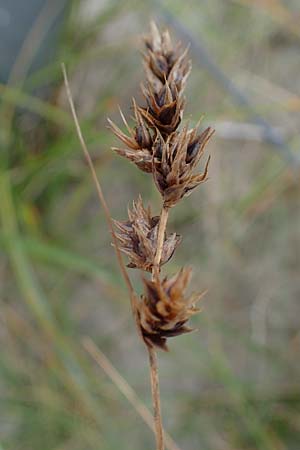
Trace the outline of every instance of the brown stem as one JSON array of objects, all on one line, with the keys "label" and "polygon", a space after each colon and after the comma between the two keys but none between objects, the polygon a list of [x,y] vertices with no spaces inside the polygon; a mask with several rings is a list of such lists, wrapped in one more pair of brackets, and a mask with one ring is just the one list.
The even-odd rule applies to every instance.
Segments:
[{"label": "brown stem", "polygon": [[157,247],[155,257],[153,263],[152,278],[159,275],[160,269],[160,263],[163,249],[165,232],[168,218],[169,208],[165,206],[163,206],[161,211],[160,218],[158,233],[157,242]]},{"label": "brown stem", "polygon": [[154,424],[155,428],[156,444],[157,450],[164,450],[165,446],[164,445],[164,437],[162,421],[160,399],[160,393],[159,384],[158,369],[157,354],[155,348],[151,346],[147,346],[149,357],[151,383],[152,396],[154,413]]},{"label": "brown stem", "polygon": [[[164,450],[164,437],[162,421],[160,401],[160,397],[159,380],[158,369],[157,354],[155,348],[149,345],[147,345],[149,357],[152,397],[154,414],[154,422],[157,450]],[[160,268],[160,263],[163,249],[164,239],[167,224],[169,209],[168,207],[163,206],[161,211],[158,232],[156,254],[153,262],[152,275],[152,279],[159,276]]]},{"label": "brown stem", "polygon": [[[134,390],[112,364],[105,354],[103,353],[89,337],[83,337],[82,342],[83,346],[90,355],[95,361],[104,371],[137,412],[153,432],[156,433],[156,431],[152,413],[147,408],[139,398]],[[164,434],[166,449],[171,450],[181,450],[168,433],[164,430]]]},{"label": "brown stem", "polygon": [[100,202],[104,210],[105,217],[107,221],[109,229],[111,233],[117,258],[121,272],[129,292],[132,310],[137,327],[138,333],[142,338],[140,328],[137,319],[137,297],[123,261],[117,238],[114,230],[112,218],[108,206],[95,170],[93,162],[90,155],[81,130],[74,103],[69,83],[66,69],[64,63],[61,64],[67,96],[80,144],[89,167],[95,184]]}]

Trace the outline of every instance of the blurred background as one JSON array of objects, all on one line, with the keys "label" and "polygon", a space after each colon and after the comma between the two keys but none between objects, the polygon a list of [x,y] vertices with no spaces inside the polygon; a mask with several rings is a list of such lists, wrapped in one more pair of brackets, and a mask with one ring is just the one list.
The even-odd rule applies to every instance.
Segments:
[{"label": "blurred background", "polygon": [[[60,64],[65,61],[83,131],[114,218],[125,220],[128,206],[140,193],[157,214],[161,202],[150,178],[109,150],[117,141],[105,126],[107,115],[120,125],[118,104],[128,116],[132,95],[141,100],[139,85],[143,78],[140,35],[145,32],[152,18],[162,27],[169,26],[173,38],[189,44],[193,68],[186,91],[187,103],[185,117],[192,124],[205,113],[204,123],[216,127],[216,133],[207,149],[212,156],[209,180],[172,211],[169,228],[183,235],[183,241],[165,272],[173,273],[185,263],[194,266],[193,289],[207,290],[202,313],[192,319],[197,332],[170,341],[170,353],[159,353],[164,425],[182,450],[299,450],[300,440],[300,321],[300,227],[300,76],[300,6],[298,0],[185,0],[146,1],[138,0],[15,1],[0,0],[0,290],[0,345],[0,450],[126,450],[155,448],[152,432],[113,381],[85,350],[82,339],[89,336],[150,409],[151,403],[147,357],[134,328],[125,287],[120,276],[101,207],[75,133],[65,95]],[[140,275],[132,270],[131,275],[140,289]]]}]

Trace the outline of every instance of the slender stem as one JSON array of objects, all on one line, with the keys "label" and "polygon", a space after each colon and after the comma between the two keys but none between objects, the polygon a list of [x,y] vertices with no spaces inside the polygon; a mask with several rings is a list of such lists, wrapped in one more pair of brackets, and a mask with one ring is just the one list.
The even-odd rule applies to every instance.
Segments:
[{"label": "slender stem", "polygon": [[147,346],[149,357],[151,383],[152,396],[154,413],[154,424],[155,428],[156,444],[157,450],[164,450],[165,446],[164,445],[164,437],[162,421],[160,399],[160,393],[159,384],[158,369],[157,354],[155,348],[150,346]]},{"label": "slender stem", "polygon": [[[164,442],[164,437],[161,411],[159,382],[158,367],[157,354],[155,348],[147,344],[147,348],[149,356],[150,371],[152,396],[154,415],[154,421],[155,431],[157,450],[164,450],[165,447]],[[163,249],[164,239],[168,218],[169,208],[164,206],[163,206],[161,211],[158,232],[156,254],[153,262],[152,275],[152,279],[159,276],[160,268],[160,263]]]},{"label": "slender stem", "polygon": [[160,264],[163,248],[164,243],[164,239],[169,212],[169,208],[164,206],[163,206],[161,211],[160,218],[158,233],[157,242],[157,247],[155,257],[153,263],[152,278],[159,275],[160,268]]},{"label": "slender stem", "polygon": [[[149,410],[140,399],[134,390],[123,377],[120,373],[103,352],[96,345],[89,337],[83,337],[82,342],[83,346],[85,349],[95,361],[104,371],[123,395],[124,395],[129,402],[141,417],[146,424],[154,433],[156,432],[152,413]],[[164,430],[164,434],[166,449],[171,450],[181,450],[169,434]]]},{"label": "slender stem", "polygon": [[129,277],[122,258],[121,252],[119,248],[118,241],[114,229],[113,225],[113,221],[108,206],[95,170],[93,162],[90,155],[81,130],[74,103],[70,87],[66,69],[64,63],[61,65],[66,89],[67,97],[70,107],[80,144],[92,175],[93,180],[95,184],[99,200],[104,210],[105,217],[107,221],[109,229],[112,235],[115,250],[120,269],[130,295],[132,307],[135,316],[135,292]]},{"label": "slender stem", "polygon": [[[122,258],[117,239],[113,226],[113,222],[92,161],[82,134],[79,122],[77,116],[64,64],[62,64],[62,70],[67,93],[67,97],[69,102],[74,121],[75,126],[82,149],[89,166],[94,182],[96,186],[99,199],[103,207],[105,215],[115,246],[116,253],[121,271],[130,294],[131,304],[139,333],[141,336],[141,329],[138,323],[137,317],[136,294],[129,277]],[[151,385],[154,413],[154,421],[157,450],[165,450],[164,437],[161,414],[160,397],[158,370],[157,355],[155,349],[149,345],[147,345],[150,367]],[[163,206],[161,212],[158,233],[156,254],[153,262],[152,277],[159,276],[160,268],[160,264],[163,248],[165,232],[168,218],[168,208]]]}]

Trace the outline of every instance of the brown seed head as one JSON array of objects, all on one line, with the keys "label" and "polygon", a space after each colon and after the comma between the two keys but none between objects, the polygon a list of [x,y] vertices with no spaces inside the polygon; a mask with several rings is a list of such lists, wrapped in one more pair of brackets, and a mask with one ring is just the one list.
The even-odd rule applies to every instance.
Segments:
[{"label": "brown seed head", "polygon": [[207,179],[209,158],[202,173],[195,173],[195,169],[203,154],[206,144],[214,132],[211,128],[208,128],[198,135],[198,127],[190,130],[186,127],[180,131],[174,133],[165,141],[163,137],[158,133],[155,141],[153,145],[153,174],[155,182],[164,200],[164,205],[168,207],[174,206],[183,197],[189,195],[194,188]]},{"label": "brown seed head", "polygon": [[158,129],[163,136],[167,136],[177,129],[181,121],[183,113],[184,103],[184,99],[178,95],[178,92],[175,83],[170,84],[167,81],[156,93],[150,83],[147,88],[142,86],[142,90],[147,102],[147,108],[138,108],[141,114],[151,128]]},{"label": "brown seed head", "polygon": [[188,48],[183,48],[179,42],[175,47],[171,40],[168,30],[160,32],[154,22],[151,22],[150,29],[150,33],[144,39],[146,50],[144,57],[144,65],[147,79],[149,84],[152,85],[155,91],[159,90],[167,81],[169,84],[174,83],[177,89],[179,95],[181,95],[185,85],[188,76],[191,70],[191,62],[187,57]]},{"label": "brown seed head", "polygon": [[[159,218],[158,216],[152,216],[150,208],[145,209],[142,202],[142,198],[140,196],[137,201],[133,203],[133,209],[128,211],[129,220],[125,222],[114,221],[118,231],[116,234],[119,242],[120,250],[124,252],[130,259],[129,268],[138,268],[147,271],[151,271],[152,269],[157,246],[157,241]],[[169,261],[180,242],[181,238],[178,234],[174,233],[169,236],[165,235],[161,260],[160,264],[162,265]]]},{"label": "brown seed head", "polygon": [[152,22],[150,34],[145,39],[146,52],[144,56],[144,64],[147,81],[147,87],[142,86],[142,90],[148,107],[139,109],[150,127],[157,128],[164,137],[169,135],[177,129],[181,121],[184,107],[184,99],[182,95],[186,81],[191,69],[191,64],[187,57],[187,49],[183,49],[179,43],[176,47],[173,46],[168,30],[160,33],[154,22]]},{"label": "brown seed head", "polygon": [[108,118],[109,127],[122,143],[125,144],[126,148],[121,148],[113,147],[112,149],[122,156],[128,159],[137,165],[141,170],[152,173],[152,151],[153,139],[152,134],[153,134],[145,122],[144,118],[134,99],[133,100],[133,108],[135,125],[134,128],[130,128],[124,116],[120,110],[121,117],[127,129],[129,135],[127,135]]},{"label": "brown seed head", "polygon": [[191,316],[200,311],[196,307],[197,302],[204,294],[193,294],[189,296],[185,297],[185,291],[190,280],[192,272],[190,268],[183,268],[174,276],[170,278],[165,278],[162,282],[158,279],[153,281],[144,279],[145,293],[142,297],[142,301],[139,303],[138,312],[139,321],[143,337],[148,345],[153,345],[161,348],[167,350],[166,342],[168,338],[192,331],[194,330],[185,325]]},{"label": "brown seed head", "polygon": [[203,152],[206,143],[212,134],[210,127],[198,136],[197,129],[189,130],[185,128],[179,132],[178,128],[182,118],[184,106],[183,90],[191,68],[190,62],[187,58],[187,49],[183,49],[181,45],[173,45],[168,31],[160,32],[152,21],[150,34],[145,37],[146,52],[144,56],[144,63],[147,79],[147,86],[142,86],[142,90],[147,103],[146,107],[137,106],[133,99],[133,109],[135,126],[131,129],[121,111],[122,118],[129,134],[124,133],[109,119],[109,126],[125,147],[114,147],[113,150],[133,162],[144,172],[153,173],[155,181],[165,200],[165,206],[173,206],[184,196],[207,178],[207,164],[202,174],[194,174],[193,171]]},{"label": "brown seed head", "polygon": [[144,64],[147,82],[141,89],[147,103],[145,107],[138,106],[133,99],[134,125],[131,129],[121,111],[121,116],[127,130],[127,134],[109,120],[110,127],[119,140],[124,144],[124,148],[113,148],[116,152],[130,160],[145,172],[152,173],[157,187],[162,196],[164,205],[160,217],[152,216],[150,209],[143,206],[141,197],[133,204],[133,209],[128,211],[128,222],[115,222],[120,250],[129,257],[129,267],[152,272],[152,280],[143,279],[145,292],[137,306],[137,318],[145,344],[167,350],[167,338],[192,331],[186,324],[190,317],[199,310],[194,306],[203,294],[186,296],[185,292],[191,276],[191,269],[183,268],[175,276],[161,280],[159,267],[170,259],[181,239],[177,234],[166,235],[165,231],[169,208],[174,206],[185,196],[189,195],[194,188],[207,179],[209,157],[202,173],[196,173],[196,167],[204,153],[205,147],[214,132],[210,127],[199,133],[199,125],[191,130],[186,126],[179,130],[185,102],[183,93],[187,78],[192,67],[187,55],[188,50],[179,45],[173,45],[168,31],[160,32],[152,22],[149,35],[145,37],[145,45]]}]

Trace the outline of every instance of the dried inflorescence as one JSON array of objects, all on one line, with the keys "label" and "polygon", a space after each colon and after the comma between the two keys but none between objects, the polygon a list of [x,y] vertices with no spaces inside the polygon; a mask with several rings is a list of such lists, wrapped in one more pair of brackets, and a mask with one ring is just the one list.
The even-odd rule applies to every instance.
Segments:
[{"label": "dried inflorescence", "polygon": [[144,38],[146,49],[144,57],[144,64],[147,80],[147,86],[142,88],[143,94],[148,105],[140,110],[149,126],[160,131],[163,136],[167,136],[177,129],[181,121],[183,113],[184,105],[183,91],[189,74],[191,69],[191,62],[187,57],[187,49],[184,49],[179,43],[174,48],[168,30],[160,33],[155,24],[151,22],[151,31],[149,35]]},{"label": "dried inflorescence", "polygon": [[[129,257],[130,261],[127,267],[134,268],[138,268],[145,271],[152,271],[154,259],[157,247],[157,241],[159,220],[159,216],[152,216],[150,206],[146,210],[143,205],[141,195],[135,203],[134,201],[132,210],[128,210],[128,214],[129,220],[125,222],[114,221],[117,229],[116,235],[119,242],[119,248]],[[175,233],[168,236],[165,233],[162,254],[160,264],[162,265],[169,261],[181,240],[181,236]]]},{"label": "dried inflorescence", "polygon": [[204,294],[193,294],[186,297],[185,292],[190,280],[192,272],[190,268],[183,268],[177,274],[170,278],[165,278],[161,281],[158,279],[150,280],[144,279],[145,292],[139,305],[138,312],[142,334],[146,342],[151,345],[157,346],[167,351],[166,339],[170,337],[193,331],[193,329],[186,326],[186,323],[191,316],[199,311],[196,304]]},{"label": "dried inflorescence", "polygon": [[109,119],[108,120],[110,127],[113,132],[123,144],[125,144],[126,148],[113,147],[111,148],[120,155],[125,157],[137,165],[142,170],[145,172],[152,173],[152,158],[153,134],[146,124],[140,111],[136,104],[135,100],[133,100],[133,106],[135,126],[134,129],[130,128],[122,112],[120,111],[122,119],[127,129],[129,136],[124,133]]},{"label": "dried inflorescence", "polygon": [[189,130],[185,126],[181,131],[174,133],[165,140],[159,133],[153,146],[153,174],[156,185],[164,200],[164,206],[169,207],[173,206],[183,197],[191,193],[192,190],[207,179],[209,159],[207,161],[203,173],[195,173],[195,169],[204,152],[205,146],[213,133],[210,127],[198,135],[197,128]]},{"label": "dried inflorescence", "polygon": [[213,132],[210,127],[199,134],[198,127],[189,130],[186,126],[182,131],[178,131],[178,127],[181,121],[184,105],[183,91],[192,65],[187,57],[187,50],[179,44],[174,47],[168,31],[160,33],[154,23],[151,23],[151,33],[145,37],[146,52],[144,56],[144,63],[147,79],[147,87],[141,87],[146,101],[146,107],[139,107],[133,99],[134,128],[129,127],[125,118],[121,112],[122,119],[128,131],[128,135],[122,132],[113,122],[109,120],[110,128],[127,148],[113,148],[117,153],[135,163],[141,170],[153,174],[155,182],[164,199],[165,206],[173,206],[184,196],[191,192],[194,188],[207,179],[208,159],[203,172],[197,175],[194,171],[203,154],[205,147]]},{"label": "dried inflorescence", "polygon": [[184,48],[179,42],[174,47],[168,29],[161,33],[160,33],[155,23],[153,21],[150,26],[150,33],[144,39],[146,50],[144,57],[144,66],[148,83],[152,90],[157,94],[161,88],[168,82],[169,86],[174,85],[180,98],[191,70],[191,61],[187,58],[188,48]]},{"label": "dried inflorescence", "polygon": [[183,93],[191,68],[191,63],[188,57],[188,49],[179,44],[173,45],[168,30],[161,33],[153,22],[149,34],[144,39],[145,46],[144,63],[146,83],[141,86],[146,105],[139,106],[134,99],[132,107],[134,124],[131,129],[121,111],[121,116],[127,130],[126,134],[109,119],[110,128],[124,146],[113,148],[118,154],[128,159],[143,171],[152,174],[155,184],[162,197],[163,208],[160,216],[152,216],[150,209],[145,209],[141,198],[134,202],[132,210],[128,211],[129,220],[125,222],[115,222],[120,250],[129,257],[128,267],[141,269],[146,272],[152,272],[152,280],[144,279],[145,293],[137,307],[138,326],[147,345],[166,349],[166,339],[192,330],[185,325],[191,315],[198,311],[194,305],[200,295],[186,296],[185,292],[191,275],[191,269],[182,269],[175,277],[160,279],[160,267],[170,260],[181,239],[176,233],[166,235],[166,227],[169,209],[174,206],[184,197],[190,194],[195,187],[207,180],[209,156],[201,173],[197,172],[196,168],[204,153],[206,145],[214,131],[209,127],[200,133],[199,129],[200,123],[194,128],[184,127],[179,129],[183,114],[185,101]]},{"label": "dried inflorescence", "polygon": [[166,81],[157,93],[153,90],[153,86],[149,85],[146,87],[142,86],[142,90],[147,103],[147,107],[138,109],[149,126],[155,130],[157,130],[164,136],[168,136],[177,129],[182,119],[184,103],[184,99],[178,95],[178,92],[175,83],[170,84]]}]

